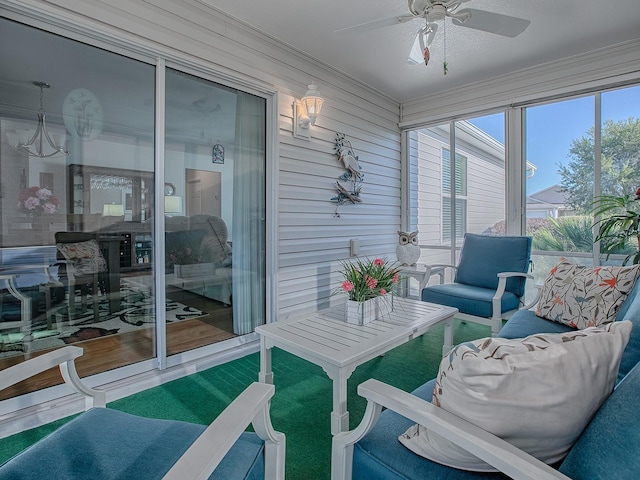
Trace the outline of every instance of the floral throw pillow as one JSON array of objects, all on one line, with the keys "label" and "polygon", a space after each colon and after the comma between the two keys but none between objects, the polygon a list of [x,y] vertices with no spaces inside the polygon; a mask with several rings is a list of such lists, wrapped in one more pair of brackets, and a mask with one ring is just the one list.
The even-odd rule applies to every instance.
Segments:
[{"label": "floral throw pillow", "polygon": [[589,267],[576,265],[562,258],[559,263],[552,269],[543,286],[536,310],[536,315],[543,318],[568,325],[574,328],[582,329],[593,326],[599,326],[615,320],[618,309],[632,289],[640,273],[640,265],[625,267]]},{"label": "floral throw pillow", "polygon": [[61,243],[57,244],[57,248],[66,260],[72,262],[74,275],[84,275],[103,272],[107,270],[107,265],[104,257],[101,252],[97,241],[92,239],[87,241],[72,243]]}]

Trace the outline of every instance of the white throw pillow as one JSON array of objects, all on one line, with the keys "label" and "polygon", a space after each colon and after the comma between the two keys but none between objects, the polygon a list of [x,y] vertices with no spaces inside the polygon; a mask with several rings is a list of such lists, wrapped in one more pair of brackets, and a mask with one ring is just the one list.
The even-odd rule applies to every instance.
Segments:
[{"label": "white throw pillow", "polygon": [[107,270],[107,263],[101,252],[98,242],[93,239],[75,243],[58,243],[57,248],[67,261],[72,262],[74,270],[73,271],[74,275],[85,275],[103,272]]},{"label": "white throw pillow", "polygon": [[640,273],[640,264],[626,267],[587,267],[573,264],[562,258],[559,263],[552,269],[543,286],[536,310],[536,315],[543,318],[568,325],[574,328],[582,329],[594,326],[599,326],[614,320],[618,310],[633,287]]},{"label": "white throw pillow", "polygon": [[[624,321],[567,333],[533,335],[523,339],[486,338],[456,346],[442,359],[434,390],[432,403],[492,433],[550,465],[563,459],[584,428],[601,405],[613,390],[622,353],[628,341],[632,326],[631,322]],[[400,442],[415,453],[436,462],[459,469],[477,471],[496,471],[493,467],[421,425],[414,425],[399,437]]]}]

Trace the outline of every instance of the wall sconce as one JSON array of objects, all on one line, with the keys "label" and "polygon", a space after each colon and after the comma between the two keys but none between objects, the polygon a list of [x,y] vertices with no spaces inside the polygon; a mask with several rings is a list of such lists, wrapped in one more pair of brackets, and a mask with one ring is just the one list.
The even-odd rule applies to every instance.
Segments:
[{"label": "wall sconce", "polygon": [[124,216],[124,208],[122,204],[118,204],[112,203],[114,204],[104,204],[103,207],[103,216]]},{"label": "wall sconce", "polygon": [[323,105],[324,99],[321,95],[316,84],[310,84],[307,91],[300,101],[295,100],[293,106],[293,133],[294,137],[310,140],[310,126],[314,125]]}]

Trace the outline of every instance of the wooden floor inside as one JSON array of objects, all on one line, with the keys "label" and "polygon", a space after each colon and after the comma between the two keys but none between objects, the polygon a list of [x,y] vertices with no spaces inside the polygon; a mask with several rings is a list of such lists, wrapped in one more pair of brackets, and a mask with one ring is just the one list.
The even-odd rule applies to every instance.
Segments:
[{"label": "wooden floor inside", "polygon": [[[225,340],[236,336],[233,331],[232,307],[220,303],[190,292],[182,291],[169,293],[170,298],[208,313],[201,317],[167,324],[167,355],[172,355]],[[145,328],[137,330],[79,342],[72,344],[84,348],[84,355],[75,361],[80,377],[84,377],[154,358],[155,338],[155,329]],[[55,368],[0,391],[0,400],[6,399],[62,383],[59,369]],[[0,359],[0,370],[19,363],[25,360],[25,355],[16,355]],[[46,350],[32,353],[32,357],[46,353]]]}]

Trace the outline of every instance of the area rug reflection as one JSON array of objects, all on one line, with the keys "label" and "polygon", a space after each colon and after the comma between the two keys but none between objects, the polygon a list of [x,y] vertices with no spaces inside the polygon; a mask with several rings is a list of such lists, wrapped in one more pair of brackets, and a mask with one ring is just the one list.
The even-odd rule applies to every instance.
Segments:
[{"label": "area rug reflection", "polygon": [[[155,310],[154,299],[144,290],[122,287],[121,292],[121,310],[114,313],[109,312],[108,298],[104,297],[100,298],[99,309],[99,321],[95,320],[90,301],[86,311],[76,313],[74,319],[69,326],[68,311],[64,306],[60,308],[54,313],[55,319],[54,330],[47,330],[46,321],[42,320],[42,324],[35,324],[33,334],[34,339],[31,344],[31,351],[36,351],[58,347],[80,341],[152,327],[155,322]],[[167,298],[165,305],[167,323],[172,323],[204,316],[206,312]],[[23,353],[23,336],[19,333],[0,334],[0,357]],[[56,329],[56,324],[62,324],[61,332]],[[78,299],[76,304],[78,309],[80,304]]]}]

